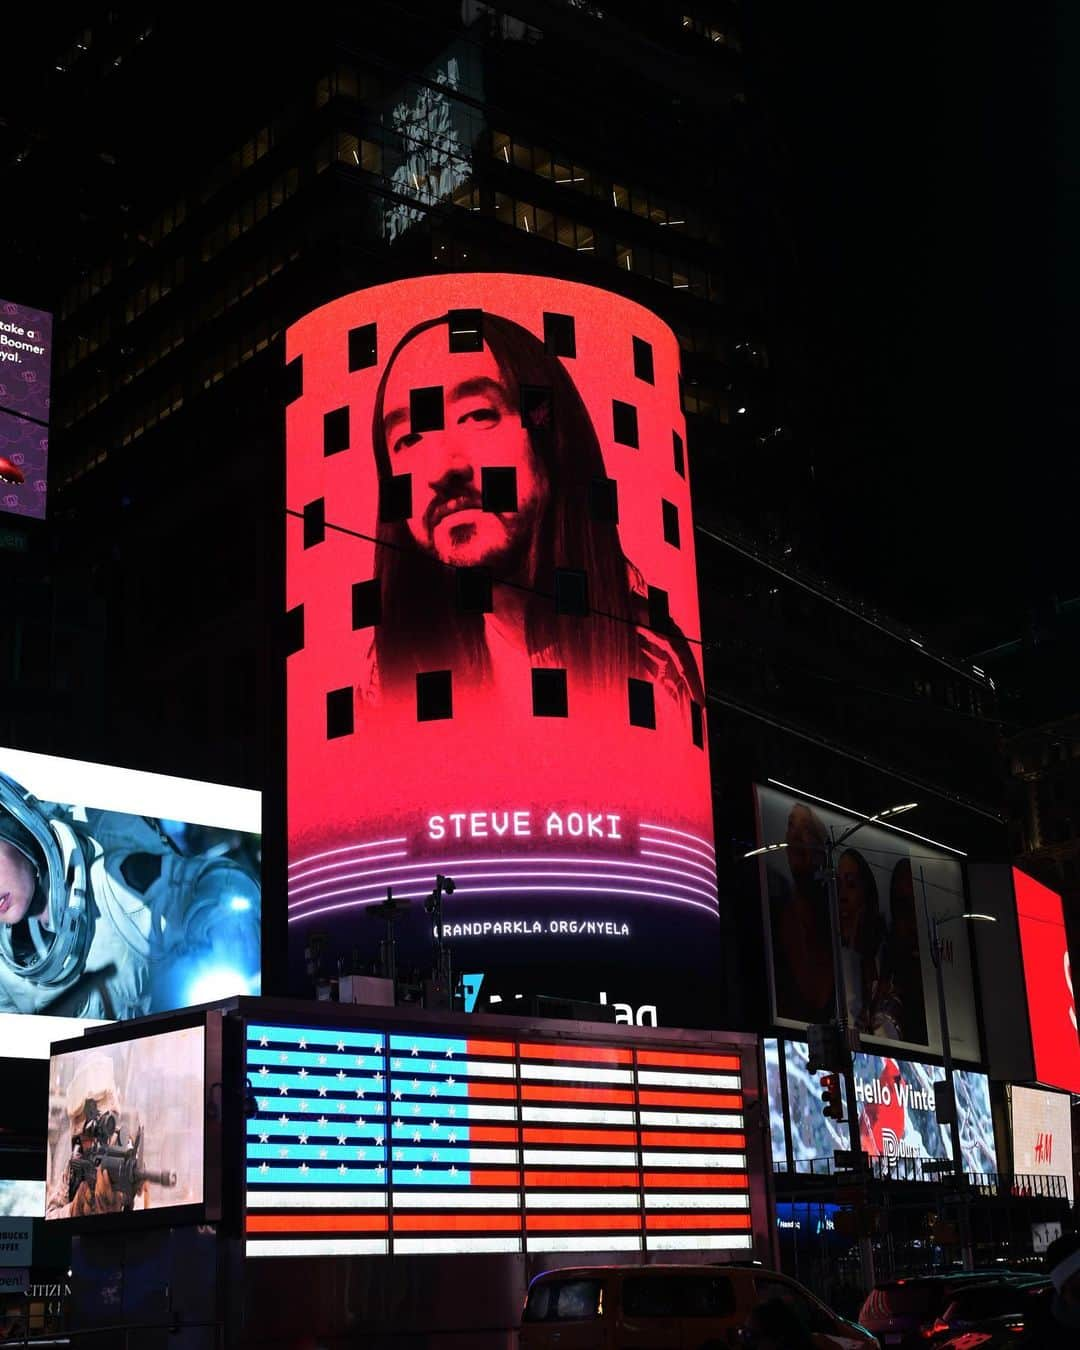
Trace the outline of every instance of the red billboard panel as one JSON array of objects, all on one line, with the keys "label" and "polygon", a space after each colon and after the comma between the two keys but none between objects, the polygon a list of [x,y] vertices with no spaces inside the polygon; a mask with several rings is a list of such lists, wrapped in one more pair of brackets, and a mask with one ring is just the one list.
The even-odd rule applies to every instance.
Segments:
[{"label": "red billboard panel", "polygon": [[[678,967],[690,946],[714,940],[717,904],[698,607],[676,339],[654,314],[610,292],[549,278],[474,274],[417,278],[357,292],[316,310],[289,329],[286,347],[296,395],[287,412],[287,586],[294,650],[288,665],[289,920],[298,953],[316,930],[340,948],[370,951],[379,934],[366,913],[388,893],[414,902],[430,894],[437,872],[454,877],[445,924],[458,969],[532,968],[541,992],[594,998],[657,997],[644,972]],[[615,976],[635,965],[644,973],[624,993]],[[422,912],[412,935],[427,948]]]},{"label": "red billboard panel", "polygon": [[1014,867],[1013,874],[1036,1076],[1040,1082],[1069,1091],[1080,1091],[1080,1043],[1070,961],[1061,896]]}]

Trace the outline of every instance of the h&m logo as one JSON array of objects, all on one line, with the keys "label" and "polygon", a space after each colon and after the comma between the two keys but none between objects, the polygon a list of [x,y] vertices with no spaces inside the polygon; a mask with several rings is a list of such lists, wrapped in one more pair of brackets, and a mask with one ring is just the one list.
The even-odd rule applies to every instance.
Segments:
[{"label": "h&m logo", "polygon": [[1036,1137],[1034,1152],[1034,1156],[1036,1164],[1048,1165],[1052,1162],[1053,1144],[1053,1132],[1039,1132]]}]

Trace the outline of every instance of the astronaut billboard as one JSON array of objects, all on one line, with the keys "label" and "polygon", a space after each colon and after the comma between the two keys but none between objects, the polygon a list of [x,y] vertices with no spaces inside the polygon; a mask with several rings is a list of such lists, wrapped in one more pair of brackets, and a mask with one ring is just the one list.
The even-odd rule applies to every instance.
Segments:
[{"label": "astronaut billboard", "polygon": [[289,329],[286,352],[295,396],[287,411],[287,586],[292,638],[287,676],[289,921],[295,971],[313,934],[325,935],[339,953],[370,958],[382,931],[369,914],[389,891],[413,906],[397,930],[404,958],[428,962],[432,936],[421,904],[440,873],[453,878],[442,930],[458,970],[484,971],[488,989],[509,978],[514,992],[657,1003],[664,1023],[703,1024],[686,967],[710,956],[719,925],[693,535],[676,337],[653,313],[607,291],[544,277],[472,274],[416,278],[357,292],[314,311]]},{"label": "astronaut billboard", "polygon": [[[795,1029],[833,1017],[835,994],[828,900],[822,875],[827,837],[848,839],[834,849],[841,944],[850,1024],[859,1030],[863,1042],[896,1054],[901,1045],[940,1054],[941,1045],[934,974],[925,913],[942,918],[960,915],[966,907],[959,856],[909,830],[876,823],[813,795],[770,785],[756,786],[759,843],[783,845],[760,858],[761,883],[775,1022]],[[951,1044],[956,1057],[981,1060],[966,923],[950,923],[942,932],[943,969]]]},{"label": "astronaut billboard", "polygon": [[72,1219],[202,1203],[204,1196],[205,1027],[198,1026],[56,1054],[50,1060],[48,1149],[46,1167],[46,1219]]},{"label": "astronaut billboard", "polygon": [[261,992],[260,799],[255,792],[0,748],[0,1026],[7,1054],[47,1058],[49,1040],[70,1037],[82,1025],[172,1010],[234,994]]},{"label": "astronaut billboard", "polygon": [[38,518],[45,517],[52,340],[52,314],[0,299],[0,510]]}]

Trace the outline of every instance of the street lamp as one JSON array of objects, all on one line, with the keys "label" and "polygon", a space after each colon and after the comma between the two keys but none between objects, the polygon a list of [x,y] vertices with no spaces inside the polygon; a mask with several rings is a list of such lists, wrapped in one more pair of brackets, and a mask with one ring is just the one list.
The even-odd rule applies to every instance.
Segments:
[{"label": "street lamp", "polygon": [[961,1245],[964,1270],[974,1270],[974,1256],[972,1247],[960,1132],[942,964],[942,945],[938,930],[953,921],[998,922],[994,916],[980,913],[958,913],[942,916],[930,916],[924,868],[920,867],[920,881],[922,888],[924,916],[930,941],[931,956],[935,970],[942,1052],[949,1109],[950,1134],[952,1146],[954,1175],[962,1196],[961,1213]]},{"label": "street lamp", "polygon": [[[861,1143],[855,1090],[854,1051],[858,1044],[857,1033],[853,1038],[849,1025],[849,1013],[841,938],[836,866],[836,851],[861,829],[915,809],[918,803],[910,802],[886,808],[851,825],[837,838],[831,825],[823,843],[824,861],[822,876],[826,886],[834,975],[834,995],[835,1017],[841,1045],[840,1070],[843,1076],[848,1108],[849,1148],[856,1185],[861,1185],[865,1170],[865,1161]],[[875,1282],[873,1247],[869,1234],[863,1234],[859,1241],[861,1278],[868,1293]],[[789,847],[786,842],[769,844],[744,853],[744,859]]]}]

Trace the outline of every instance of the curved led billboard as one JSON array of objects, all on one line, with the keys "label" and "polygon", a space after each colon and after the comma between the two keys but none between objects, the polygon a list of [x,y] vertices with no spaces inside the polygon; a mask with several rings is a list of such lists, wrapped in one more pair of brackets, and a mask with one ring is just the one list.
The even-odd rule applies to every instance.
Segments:
[{"label": "curved led billboard", "polygon": [[[606,291],[549,278],[472,274],[417,278],[356,292],[310,313],[288,331],[287,353],[296,396],[287,411],[287,585],[292,641],[287,677],[289,914],[295,956],[318,931],[339,950],[371,952],[380,932],[367,913],[388,894],[414,902],[430,894],[437,872],[456,882],[445,908],[445,932],[460,970],[517,969],[523,989],[593,999],[657,999],[655,982],[715,935],[717,904],[694,549],[675,336],[654,314]],[[416,903],[398,938],[426,954],[431,939]]]}]

